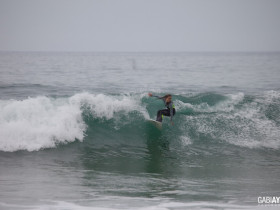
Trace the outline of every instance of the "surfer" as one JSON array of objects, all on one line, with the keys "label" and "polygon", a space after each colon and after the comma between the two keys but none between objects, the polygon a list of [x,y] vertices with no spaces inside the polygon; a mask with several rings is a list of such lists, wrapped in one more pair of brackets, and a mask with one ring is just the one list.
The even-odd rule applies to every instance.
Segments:
[{"label": "surfer", "polygon": [[175,109],[175,107],[172,101],[172,95],[170,94],[168,94],[162,97],[156,96],[151,93],[149,93],[147,94],[151,97],[155,97],[163,100],[166,107],[166,109],[158,110],[157,115],[157,119],[155,119],[159,122],[162,122],[163,116],[170,116],[172,126],[174,124],[172,120],[172,119],[176,112]]}]

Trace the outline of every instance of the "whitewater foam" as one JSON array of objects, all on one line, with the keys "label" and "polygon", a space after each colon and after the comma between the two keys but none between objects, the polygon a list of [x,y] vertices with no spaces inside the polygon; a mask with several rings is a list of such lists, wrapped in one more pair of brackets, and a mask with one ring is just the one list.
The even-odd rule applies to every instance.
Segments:
[{"label": "whitewater foam", "polygon": [[54,147],[58,144],[63,143],[72,142],[76,140],[83,141],[87,127],[83,119],[82,115],[85,109],[89,111],[89,114],[96,118],[100,118],[106,120],[114,118],[117,119],[116,114],[121,113],[125,115],[130,112],[137,110],[141,114],[147,119],[150,117],[144,108],[140,106],[140,96],[131,96],[127,95],[117,96],[110,96],[102,94],[98,94],[80,93],[68,98],[60,98],[56,99],[43,96],[34,98],[30,98],[23,100],[4,100],[0,101],[0,150],[10,152],[20,150],[36,151],[45,148],[50,148]]},{"label": "whitewater foam", "polygon": [[188,133],[192,130],[196,130],[194,138],[198,138],[201,135],[210,137],[213,139],[220,140],[239,146],[250,148],[257,148],[262,147],[276,149],[280,148],[280,143],[279,139],[280,135],[280,130],[276,123],[270,119],[268,119],[265,113],[266,107],[270,105],[272,100],[266,100],[269,98],[277,99],[278,95],[273,92],[269,92],[260,97],[256,97],[251,101],[243,101],[244,97],[244,94],[230,95],[227,100],[219,103],[212,107],[197,105],[187,105],[187,107],[192,107],[200,115],[190,116],[185,116],[186,123],[188,122],[182,130]]},{"label": "whitewater foam", "polygon": [[[150,118],[147,109],[147,96],[144,94],[128,94],[116,95],[94,94],[85,92],[76,94],[71,97],[59,98],[52,98],[43,96],[21,100],[0,100],[0,151],[11,151],[23,150],[34,151],[42,149],[55,147],[59,144],[77,141],[83,141],[87,130],[87,126],[93,126],[86,122],[84,116],[91,116],[88,120],[99,119],[103,123],[109,119],[111,128],[116,130],[127,124],[132,124]],[[219,96],[218,101],[210,105],[204,102],[199,99],[193,103],[187,103],[175,98],[175,104],[177,111],[176,117],[174,119],[179,132],[170,138],[178,137],[180,142],[184,146],[192,144],[202,136],[209,137],[217,142],[221,140],[231,144],[250,148],[263,147],[277,149],[280,147],[279,137],[280,133],[277,116],[274,116],[278,106],[280,97],[277,91],[269,91],[260,96],[256,96],[249,100],[245,97],[244,93],[230,94]],[[269,118],[267,113],[268,107],[272,104],[277,108],[272,112],[273,116]],[[186,109],[192,109],[192,113],[185,112]]]},{"label": "whitewater foam", "polygon": [[192,143],[191,139],[187,136],[181,136],[180,139],[183,146],[186,146],[192,144]]},{"label": "whitewater foam", "polygon": [[133,95],[135,96],[127,95],[115,96],[110,96],[102,94],[92,95],[94,94],[84,93],[80,93],[82,94],[77,94],[70,98],[71,103],[76,104],[80,106],[86,106],[90,111],[92,115],[98,118],[103,118],[107,120],[114,118],[116,114],[121,112],[125,114],[136,110],[140,112],[148,119],[148,115],[145,109],[140,104],[140,97],[142,96]]},{"label": "whitewater foam", "polygon": [[197,104],[195,104],[185,103],[179,100],[176,100],[176,106],[178,110],[182,111],[186,109],[191,109],[196,112],[200,113],[204,113],[208,112],[208,113],[221,111],[224,112],[229,112],[235,109],[235,105],[236,105],[241,102],[244,98],[244,93],[240,92],[241,93],[233,94],[228,94],[224,96],[226,96],[226,100],[223,100],[219,102],[213,106],[210,106],[208,103],[204,102]]},{"label": "whitewater foam", "polygon": [[37,97],[35,98],[30,98],[20,101],[1,101],[0,106],[0,150],[5,151],[27,150],[30,151],[38,150],[44,148],[54,147],[58,143],[72,142],[76,139],[83,141],[84,133],[86,127],[81,116],[82,110],[74,104],[69,102],[67,99],[63,100],[62,99],[56,100],[45,97]]},{"label": "whitewater foam", "polygon": [[[235,125],[238,129],[238,137],[233,139],[234,135],[225,135],[228,142],[238,145],[253,148],[260,147],[264,147],[276,149],[280,148],[280,143],[279,139],[280,135],[280,130],[276,123],[272,120],[267,117],[266,114],[267,107],[274,103],[276,99],[280,99],[280,93],[273,91],[264,92],[264,94],[254,99],[252,102],[244,104],[241,109],[236,111],[232,116],[227,116],[227,118],[232,120],[236,122]],[[239,119],[237,123],[235,119]]]}]

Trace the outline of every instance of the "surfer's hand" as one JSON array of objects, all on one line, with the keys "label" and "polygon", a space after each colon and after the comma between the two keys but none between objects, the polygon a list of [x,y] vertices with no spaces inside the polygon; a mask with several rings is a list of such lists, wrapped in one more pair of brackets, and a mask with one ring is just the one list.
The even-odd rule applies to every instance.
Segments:
[{"label": "surfer's hand", "polygon": [[148,94],[151,98],[152,94],[152,93],[148,93]]},{"label": "surfer's hand", "polygon": [[172,121],[171,120],[171,125],[174,126],[174,122]]}]

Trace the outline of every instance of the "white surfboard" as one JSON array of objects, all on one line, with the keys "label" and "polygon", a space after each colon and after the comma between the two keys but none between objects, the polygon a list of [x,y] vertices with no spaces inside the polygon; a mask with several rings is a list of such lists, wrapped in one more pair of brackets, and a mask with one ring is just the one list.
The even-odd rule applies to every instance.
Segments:
[{"label": "white surfboard", "polygon": [[158,121],[151,119],[148,120],[148,121],[159,129],[162,129],[162,123]]}]

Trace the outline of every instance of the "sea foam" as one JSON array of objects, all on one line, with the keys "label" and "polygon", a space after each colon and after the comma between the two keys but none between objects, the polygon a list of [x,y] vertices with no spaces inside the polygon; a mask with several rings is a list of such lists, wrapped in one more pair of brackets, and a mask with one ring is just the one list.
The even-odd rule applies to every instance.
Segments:
[{"label": "sea foam", "polygon": [[44,148],[54,147],[58,143],[72,142],[76,139],[83,140],[84,134],[86,127],[81,116],[82,111],[78,105],[66,99],[64,100],[61,99],[57,100],[44,97],[38,97],[34,98],[30,98],[20,101],[13,100],[9,101],[1,101],[0,106],[0,150],[5,151],[27,150],[30,151],[38,150]]},{"label": "sea foam", "polygon": [[21,100],[4,100],[0,101],[0,151],[13,151],[22,150],[35,151],[44,148],[48,148],[55,147],[57,144],[62,143],[72,142],[76,140],[83,141],[87,126],[84,121],[82,115],[84,105],[89,110],[92,116],[99,118],[110,119],[114,117],[114,114],[121,111],[125,113],[135,110],[142,110],[143,114],[147,115],[144,109],[139,107],[135,99],[129,96],[121,96],[116,97],[99,94],[80,93],[68,98],[60,98],[56,99],[43,96]]}]

